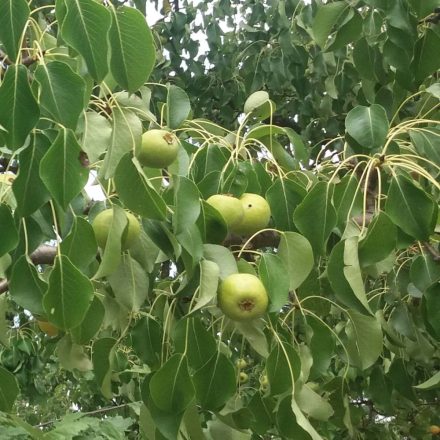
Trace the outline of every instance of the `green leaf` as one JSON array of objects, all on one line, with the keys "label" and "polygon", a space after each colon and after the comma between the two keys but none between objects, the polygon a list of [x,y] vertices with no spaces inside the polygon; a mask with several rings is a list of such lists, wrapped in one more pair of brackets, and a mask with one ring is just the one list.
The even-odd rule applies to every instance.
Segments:
[{"label": "green leaf", "polygon": [[121,257],[121,243],[122,237],[128,222],[125,211],[120,207],[116,205],[112,205],[113,210],[112,221],[107,239],[105,248],[102,252],[101,257],[101,263],[96,274],[94,276],[95,279],[110,275],[118,267]]},{"label": "green leaf", "polygon": [[23,217],[27,217],[38,209],[50,199],[50,195],[47,190],[40,176],[39,171],[40,163],[45,154],[50,146],[50,143],[47,137],[41,134],[37,134],[32,137],[31,145],[20,153],[19,158],[20,164],[18,176],[13,183],[12,188],[17,204],[17,213]]},{"label": "green leaf", "polygon": [[310,342],[308,344],[313,358],[313,362],[310,375],[310,379],[318,378],[322,375],[326,374],[331,363],[331,359],[335,354],[335,336],[326,325],[318,319],[312,316],[307,316],[307,323],[310,327],[313,333]]},{"label": "green leaf", "polygon": [[337,23],[344,13],[348,6],[345,2],[341,1],[337,1],[332,3],[326,4],[320,6],[316,15],[313,22],[312,30],[314,38],[318,45],[322,48],[326,47],[327,40],[335,24]]},{"label": "green leaf", "polygon": [[[370,310],[364,292],[356,294],[348,281],[346,275],[346,260],[347,258],[347,263],[354,266],[351,270],[354,271],[354,277],[351,284],[355,285],[356,279],[356,273],[359,275],[358,269],[356,267],[358,263],[355,253],[357,250],[357,246],[353,247],[353,243],[346,256],[345,245],[346,247],[346,241],[340,241],[332,250],[328,261],[327,274],[331,287],[337,299],[350,308],[354,308],[362,313],[370,312]],[[352,256],[356,259],[350,261],[350,256]],[[348,273],[350,276],[350,271]]]},{"label": "green leaf", "polygon": [[269,189],[266,194],[266,199],[271,207],[271,213],[275,223],[276,228],[283,231],[291,231],[294,229],[293,218],[293,213],[295,209],[304,197],[304,189],[297,183],[287,179],[276,179],[272,186]]},{"label": "green leaf", "polygon": [[415,258],[412,263],[410,269],[410,277],[412,282],[417,288],[419,290],[423,292],[432,284],[440,279],[440,266],[434,261],[430,255],[425,252]]},{"label": "green leaf", "polygon": [[345,240],[344,255],[344,264],[343,273],[351,288],[357,298],[367,311],[371,312],[365,291],[365,287],[360,268],[358,256],[358,237],[350,237]]},{"label": "green leaf", "polygon": [[290,390],[301,373],[301,363],[300,358],[293,346],[285,342],[280,342],[275,345],[275,346],[270,353],[266,363],[266,369],[270,387],[270,395],[278,395]]},{"label": "green leaf", "polygon": [[184,415],[183,422],[185,426],[186,431],[188,435],[191,440],[206,440],[203,430],[201,422],[201,416],[199,413],[197,405],[193,402],[186,410]]},{"label": "green leaf", "polygon": [[130,246],[130,254],[132,258],[138,262],[147,273],[153,273],[157,259],[160,251],[159,249],[141,227],[140,235],[134,244]]},{"label": "green leaf", "polygon": [[366,236],[359,244],[359,256],[362,266],[367,266],[382,261],[392,252],[396,245],[397,235],[397,229],[385,212],[381,212],[376,216],[375,216],[368,227],[368,231]]},{"label": "green leaf", "polygon": [[163,334],[162,329],[159,323],[151,317],[146,316],[138,320],[131,331],[130,336],[133,349],[142,362],[144,362],[153,368],[158,368],[160,364],[160,360],[162,347],[162,340]]},{"label": "green leaf", "polygon": [[210,410],[214,411],[220,408],[233,396],[236,391],[236,375],[234,366],[228,358],[223,353],[217,352],[201,368],[196,371],[193,377],[197,400],[204,410]]},{"label": "green leaf", "polygon": [[359,31],[362,27],[364,19],[357,11],[353,10],[353,14],[352,18],[347,21],[336,30],[336,35],[334,39],[327,47],[327,51],[334,51],[343,47],[350,43],[352,43],[361,37],[363,35]]},{"label": "green leaf", "polygon": [[343,177],[339,183],[335,185],[333,197],[333,203],[337,213],[338,219],[338,227],[342,233],[346,225],[350,218],[359,214],[362,213],[362,194],[358,186],[359,182],[355,174],[349,173]]},{"label": "green leaf", "polygon": [[0,257],[7,253],[16,248],[19,241],[19,237],[18,233],[11,210],[9,206],[5,204],[0,204],[0,229],[2,232],[2,238],[0,241]]},{"label": "green leaf", "polygon": [[270,100],[269,95],[266,91],[257,91],[253,93],[246,99],[244,106],[244,113],[248,114],[249,113],[265,104]]},{"label": "green leaf", "polygon": [[[184,413],[184,411],[177,413],[173,413],[165,412],[158,408],[154,402],[151,395],[149,386],[153,375],[150,375],[146,377],[141,386],[141,393],[143,401],[148,408],[147,411],[151,417],[147,424],[151,424],[152,420],[154,423],[153,427],[154,430],[154,439],[161,440],[175,440],[178,436],[178,434]],[[154,429],[154,424],[156,428]]]},{"label": "green leaf", "polygon": [[68,330],[79,325],[83,320],[90,305],[93,295],[93,286],[89,279],[83,275],[72,263],[68,257],[63,255],[57,255],[54,266],[50,274],[48,288],[43,298],[43,306],[49,321],[59,328],[64,330]]},{"label": "green leaf", "polygon": [[426,320],[432,328],[439,341],[440,337],[440,283],[437,282],[425,290],[423,298],[424,307],[426,316]]},{"label": "green leaf", "polygon": [[112,130],[109,120],[105,117],[93,111],[89,111],[84,114],[83,127],[83,133],[81,143],[82,150],[86,152],[89,160],[92,163],[97,162],[101,156],[107,149],[111,142]]},{"label": "green leaf", "polygon": [[25,66],[21,65],[16,66],[14,65],[8,67],[3,79],[0,89],[0,124],[6,131],[3,135],[7,146],[13,151],[23,146],[27,137],[32,129],[37,123],[40,115],[38,104],[33,95],[28,82],[28,71]]},{"label": "green leaf", "polygon": [[211,302],[216,298],[219,279],[220,270],[218,265],[214,262],[207,260],[201,260],[200,263],[200,282],[199,289],[196,295],[196,303],[192,309],[191,308],[191,312],[201,309]]},{"label": "green leaf", "polygon": [[434,10],[439,4],[438,0],[426,0],[422,2],[418,0],[409,0],[409,2],[412,7],[416,12],[419,19],[422,19],[434,11]]},{"label": "green leaf", "polygon": [[261,320],[252,320],[248,322],[234,322],[236,330],[240,332],[248,342],[252,348],[254,350],[261,356],[264,358],[268,358],[269,352],[268,342],[264,330],[264,322]]},{"label": "green leaf", "polygon": [[5,295],[0,296],[0,343],[6,347],[10,347],[10,322],[7,318],[6,314],[10,305],[9,298]]},{"label": "green leaf", "polygon": [[19,393],[19,388],[17,380],[13,374],[4,368],[0,366],[0,411],[6,412],[10,412]]},{"label": "green leaf", "polygon": [[236,261],[233,255],[230,250],[225,247],[219,245],[209,244],[205,244],[203,247],[204,257],[208,260],[213,262],[217,264],[220,270],[219,277],[223,279],[230,275],[238,272]]},{"label": "green leaf", "polygon": [[64,40],[79,53],[81,54],[85,61],[90,75],[98,82],[102,82],[108,71],[108,35],[111,24],[111,14],[105,7],[92,0],[66,0],[67,12],[62,23],[61,30],[61,34]]},{"label": "green leaf", "polygon": [[0,41],[4,47],[9,59],[10,60],[15,63],[20,55],[21,43],[22,39],[30,14],[30,9],[26,0],[5,0],[0,2]]},{"label": "green leaf", "polygon": [[364,315],[353,310],[348,311],[350,320],[345,329],[348,339],[346,345],[350,358],[350,363],[363,370],[365,370],[373,365],[382,353],[383,337],[381,326],[379,321],[374,317]]},{"label": "green leaf", "polygon": [[387,200],[385,206],[385,211],[394,223],[402,229],[405,233],[418,240],[427,240],[432,231],[432,221],[436,208],[433,200],[429,195],[412,181],[406,177],[400,175],[393,178],[387,196]]},{"label": "green leaf", "polygon": [[97,252],[97,246],[94,232],[90,223],[82,217],[76,217],[75,215],[73,222],[72,229],[60,244],[61,253],[69,258],[72,263],[81,270],[85,270],[96,258]]},{"label": "green leaf", "polygon": [[353,54],[353,58],[354,64],[361,78],[365,78],[367,80],[371,80],[376,78],[375,66],[377,65],[378,52],[377,48],[370,46],[365,36],[355,43]]},{"label": "green leaf", "polygon": [[147,80],[151,73],[155,63],[156,54],[152,34],[145,20],[145,17],[138,11],[130,7],[123,6],[115,10],[113,8],[113,18],[110,32],[111,54],[110,68],[114,78],[122,88],[132,93],[139,89]]},{"label": "green leaf", "polygon": [[[131,152],[122,158],[116,170],[114,179],[116,188],[120,198],[126,207],[145,218],[164,220],[166,216],[167,207],[164,201],[148,181],[142,171],[138,169],[131,156]],[[136,191],[132,190],[136,187]]]},{"label": "green leaf", "polygon": [[167,124],[170,129],[174,129],[179,128],[182,124],[188,117],[191,110],[190,102],[188,97],[186,93],[180,88],[174,85],[170,85],[166,88],[168,89],[167,100]]},{"label": "green leaf", "polygon": [[176,352],[186,354],[189,366],[194,370],[198,370],[201,368],[214,356],[217,351],[217,344],[211,332],[207,329],[199,318],[187,318],[179,321],[176,325],[173,336]]},{"label": "green leaf", "polygon": [[221,244],[226,237],[228,232],[226,223],[220,213],[212,206],[204,201],[202,201],[201,206],[201,213],[197,221],[197,225],[201,233],[202,238],[204,242],[209,243],[217,244]]},{"label": "green leaf", "polygon": [[[434,128],[430,128],[428,132],[428,130],[419,131],[411,130],[410,134],[411,140],[418,153],[422,156],[426,158],[433,162],[438,166],[440,166],[440,152],[437,146],[439,140],[440,132]],[[436,84],[439,86],[440,90],[440,84]],[[440,92],[438,97],[440,98]]]},{"label": "green leaf", "polygon": [[40,86],[40,105],[53,119],[68,128],[75,129],[80,115],[84,108],[85,81],[79,75],[74,72],[68,64],[56,60],[46,64],[39,64],[35,72],[35,78]]},{"label": "green leaf", "polygon": [[178,413],[183,411],[187,408],[194,396],[195,390],[188,372],[187,362],[185,357],[179,354],[173,354],[167,361],[154,375],[151,380],[149,385],[152,400],[159,409],[168,413]]},{"label": "green leaf", "polygon": [[106,179],[108,179],[114,175],[119,163],[124,155],[135,150],[141,144],[142,130],[142,125],[138,116],[130,110],[123,108],[116,107],[113,111],[112,116],[112,134],[110,144],[105,156],[100,173]]},{"label": "green leaf", "polygon": [[73,342],[70,334],[66,334],[62,339],[58,341],[57,346],[57,353],[59,361],[61,366],[68,371],[72,371],[77,370],[82,372],[89,371],[93,369],[92,363],[86,353],[84,347]]},{"label": "green leaf", "polygon": [[288,270],[287,272],[287,267],[279,256],[267,253],[263,253],[258,265],[258,270],[261,280],[266,288],[270,301],[270,305],[269,312],[278,312],[288,301],[290,280]]},{"label": "green leaf", "polygon": [[70,332],[71,332],[72,340],[77,344],[84,345],[90,342],[91,339],[96,335],[100,328],[104,318],[105,313],[105,309],[100,299],[96,295],[93,299],[82,323],[77,327],[72,328]]},{"label": "green leaf", "polygon": [[278,408],[276,412],[276,423],[280,433],[286,438],[298,440],[312,440],[313,437],[310,436],[304,428],[299,425],[296,416],[293,412],[291,403],[292,399],[290,395],[283,398],[280,402]]},{"label": "green leaf", "polygon": [[378,408],[382,409],[388,414],[393,414],[394,410],[391,402],[392,390],[392,384],[389,378],[384,375],[383,370],[380,365],[375,365],[369,375],[369,384],[368,393],[378,406]]},{"label": "green leaf", "polygon": [[427,28],[424,36],[418,40],[415,46],[412,67],[415,74],[415,81],[419,83],[423,82],[428,76],[437,71],[440,67],[440,60],[438,56],[438,48],[440,45],[440,35],[433,29]]},{"label": "green leaf", "polygon": [[300,388],[298,392],[295,392],[295,399],[300,409],[305,413],[311,417],[317,420],[322,421],[327,421],[334,413],[332,406],[328,402],[328,401],[313,390],[306,384]]},{"label": "green leaf", "polygon": [[387,115],[384,108],[377,104],[373,104],[371,107],[357,106],[348,113],[345,121],[346,131],[352,138],[364,148],[369,149],[377,149],[383,146],[388,133],[389,125]]},{"label": "green leaf", "polygon": [[111,399],[113,395],[111,387],[111,379],[114,362],[115,352],[115,346],[117,342],[114,338],[102,338],[95,341],[92,347],[92,362],[96,380],[100,387],[102,393],[107,399]]},{"label": "green leaf", "polygon": [[85,186],[88,180],[89,170],[82,165],[80,161],[80,155],[81,149],[73,132],[69,129],[61,129],[58,134],[53,143],[40,162],[40,175],[42,180],[54,199],[60,204],[63,209],[66,209],[74,197],[76,197]]},{"label": "green leaf", "polygon": [[[221,172],[228,160],[230,153],[228,149],[215,144],[207,144],[206,146],[200,149],[194,158],[194,162],[191,171],[195,181],[198,185],[206,177],[214,172]],[[206,198],[213,194],[204,194],[205,198]],[[215,193],[217,193],[218,187],[216,187]]]},{"label": "green leaf", "polygon": [[417,385],[413,387],[419,389],[423,390],[427,390],[436,389],[440,387],[440,371],[434,374],[434,375],[424,382],[418,385]]},{"label": "green leaf", "polygon": [[288,136],[289,140],[293,147],[294,153],[294,158],[300,161],[305,165],[308,161],[310,156],[309,150],[304,143],[302,137],[292,129],[288,127],[283,128],[284,133]]},{"label": "green leaf", "polygon": [[286,232],[282,234],[278,250],[278,255],[288,269],[288,274],[290,278],[290,289],[293,290],[297,289],[305,280],[313,268],[314,264],[313,250],[308,240],[303,236],[295,232]]},{"label": "green leaf", "polygon": [[149,220],[144,218],[142,221],[143,228],[148,236],[159,249],[170,259],[179,258],[182,252],[181,245],[177,242],[176,237],[172,233],[167,225],[163,222],[156,220]]},{"label": "green leaf", "polygon": [[172,221],[174,231],[177,236],[187,230],[189,227],[194,225],[199,216],[201,208],[200,207],[199,193],[196,185],[190,180],[184,177],[180,176],[174,179],[174,212]]},{"label": "green leaf", "polygon": [[299,204],[294,213],[294,222],[299,231],[307,238],[312,246],[315,256],[325,254],[326,247],[326,243],[333,229],[336,225],[337,216],[334,208],[331,202],[331,188],[324,182],[318,182],[306,196],[303,201]]},{"label": "green leaf", "polygon": [[417,398],[413,388],[413,378],[409,373],[407,368],[407,364],[404,358],[396,357],[389,368],[388,372],[387,377],[391,379],[394,389],[403,396],[408,399],[413,401],[415,403],[417,400]]},{"label": "green leaf", "polygon": [[108,280],[118,303],[127,310],[133,312],[138,312],[147,298],[149,286],[149,279],[146,273],[137,261],[132,259],[130,255],[124,253],[120,263],[116,270],[108,276]]},{"label": "green leaf", "polygon": [[38,272],[34,265],[29,261],[27,255],[22,255],[16,262],[13,267],[11,277],[9,283],[9,291],[12,298],[15,303],[28,310],[33,314],[40,315],[44,315],[45,314],[42,303],[44,293],[47,289],[47,283],[45,282],[39,277]]},{"label": "green leaf", "polygon": [[176,237],[178,241],[182,246],[183,250],[181,256],[185,264],[185,268],[191,277],[195,267],[203,257],[203,243],[201,235],[199,230],[195,224],[191,224],[187,229],[182,232]]},{"label": "green leaf", "polygon": [[263,399],[260,393],[254,393],[249,402],[247,407],[251,412],[253,416],[254,421],[251,421],[251,428],[258,434],[263,435],[267,433],[273,424],[273,416],[274,418],[273,410],[271,407],[269,399],[265,398]]}]

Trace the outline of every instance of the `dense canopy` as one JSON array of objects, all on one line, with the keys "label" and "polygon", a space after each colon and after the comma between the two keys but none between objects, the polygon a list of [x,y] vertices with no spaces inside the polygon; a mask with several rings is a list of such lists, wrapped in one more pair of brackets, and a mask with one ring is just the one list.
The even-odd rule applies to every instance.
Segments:
[{"label": "dense canopy", "polygon": [[0,0],[0,439],[145,439],[149,440],[248,439],[431,439],[440,432],[440,257],[439,184],[440,160],[440,0],[310,0],[121,1],[110,0]]}]

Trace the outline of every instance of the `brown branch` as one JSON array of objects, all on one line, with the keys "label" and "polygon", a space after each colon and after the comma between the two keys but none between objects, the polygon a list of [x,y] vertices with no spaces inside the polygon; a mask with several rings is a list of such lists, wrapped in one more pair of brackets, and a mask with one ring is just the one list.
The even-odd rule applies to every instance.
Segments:
[{"label": "brown branch", "polygon": [[[27,66],[27,67],[31,65],[36,62],[37,62],[37,58],[33,56],[26,56],[21,59],[21,63],[20,64]],[[0,50],[0,61],[4,63],[7,66],[12,64],[10,60],[8,59],[7,54]],[[45,51],[44,52],[43,50],[42,55],[44,55]]]},{"label": "brown branch", "polygon": [[425,248],[431,256],[432,258],[435,262],[439,262],[440,260],[440,254],[430,243],[424,242],[426,243],[423,243]]},{"label": "brown branch", "polygon": [[[40,245],[30,256],[30,258],[33,263],[37,265],[40,264],[53,264],[55,257],[57,253],[57,247],[46,245]],[[9,284],[7,279],[0,279],[0,294],[1,294],[9,290]]]},{"label": "brown branch", "polygon": [[46,245],[40,245],[30,256],[31,259],[34,264],[53,264],[53,262],[57,253],[57,247]]},{"label": "brown branch", "polygon": [[[256,236],[250,243],[248,249],[257,249],[265,247],[278,247],[279,242],[280,238],[279,234],[274,231],[264,231]],[[223,246],[227,247],[234,246],[242,246],[248,239],[248,237],[244,238],[240,236],[234,234],[230,234],[223,242]]]},{"label": "brown branch", "polygon": [[[109,412],[113,410],[115,410],[127,407],[127,406],[131,405],[131,401],[130,403],[126,403],[109,407],[102,408],[95,410],[81,413],[81,416],[92,416],[98,414]],[[49,426],[61,420],[62,419],[56,419],[50,421],[41,423],[37,425],[34,425],[34,428],[39,428]]]}]

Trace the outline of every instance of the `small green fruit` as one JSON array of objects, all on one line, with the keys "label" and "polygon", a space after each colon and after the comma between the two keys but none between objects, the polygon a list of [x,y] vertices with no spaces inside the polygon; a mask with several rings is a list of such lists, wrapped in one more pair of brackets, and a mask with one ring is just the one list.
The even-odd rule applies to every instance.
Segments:
[{"label": "small green fruit", "polygon": [[244,215],[244,211],[240,200],[234,197],[226,195],[217,194],[208,198],[206,202],[215,208],[222,216],[229,230],[237,226],[242,220]]},{"label": "small green fruit", "polygon": [[264,374],[260,376],[259,381],[262,388],[267,388],[269,384],[268,378],[266,374]]},{"label": "small green fruit", "polygon": [[232,231],[240,235],[251,235],[265,228],[269,223],[271,215],[270,207],[266,200],[258,194],[248,193],[244,193],[239,199],[242,204],[244,215],[242,220]]},{"label": "small green fruit", "polygon": [[241,370],[247,367],[248,364],[245,359],[241,358],[236,361],[236,365],[239,370]]},{"label": "small green fruit", "polygon": [[176,159],[180,145],[176,136],[172,133],[166,130],[160,129],[153,129],[143,133],[141,145],[135,154],[142,166],[157,168],[163,168],[167,167]]},{"label": "small green fruit", "polygon": [[[98,246],[104,249],[107,241],[113,219],[113,209],[107,209],[100,212],[93,221],[92,225]],[[136,217],[129,212],[126,212],[128,222],[121,239],[121,246],[122,250],[128,249],[135,241],[139,237],[140,231],[140,224]]]},{"label": "small green fruit", "polygon": [[231,319],[237,321],[246,321],[258,318],[264,315],[267,309],[268,303],[268,296],[265,287],[258,277],[254,275],[246,273],[233,274],[225,278],[221,284],[218,296],[218,305],[225,315]]},{"label": "small green fruit", "polygon": [[239,375],[239,381],[242,385],[242,383],[246,383],[247,382],[249,378],[247,373],[243,372],[240,372]]}]

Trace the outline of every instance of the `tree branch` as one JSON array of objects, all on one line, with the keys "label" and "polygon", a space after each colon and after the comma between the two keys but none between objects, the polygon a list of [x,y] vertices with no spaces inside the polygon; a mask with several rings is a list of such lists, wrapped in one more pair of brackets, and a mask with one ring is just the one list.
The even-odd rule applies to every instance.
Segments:
[{"label": "tree branch", "polygon": [[[33,56],[26,56],[21,59],[21,63],[20,64],[27,66],[29,66],[36,62],[37,62],[37,58]],[[4,52],[0,50],[0,62],[3,62],[6,66],[12,64],[5,53]],[[45,51],[44,52],[43,50],[42,55],[44,55]]]},{"label": "tree branch", "polygon": [[440,253],[429,243],[425,242],[424,245],[425,248],[431,256],[432,258],[435,262],[439,262],[440,260]]},{"label": "tree branch", "polygon": [[[33,263],[37,265],[40,264],[53,264],[55,257],[57,253],[57,247],[46,245],[40,245],[30,256],[30,258]],[[1,294],[9,290],[9,284],[7,279],[2,279],[0,282],[0,294]]]}]

